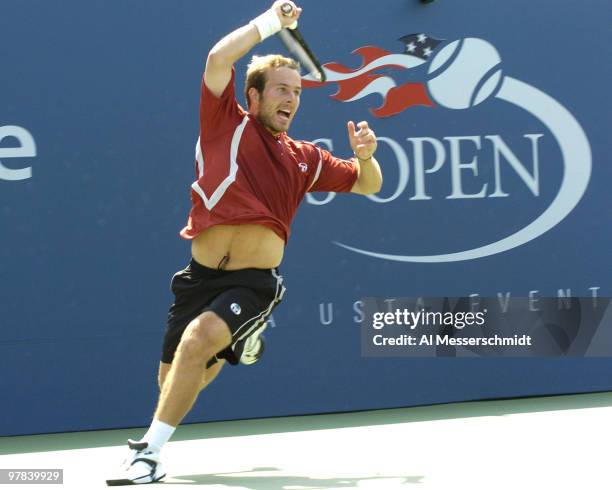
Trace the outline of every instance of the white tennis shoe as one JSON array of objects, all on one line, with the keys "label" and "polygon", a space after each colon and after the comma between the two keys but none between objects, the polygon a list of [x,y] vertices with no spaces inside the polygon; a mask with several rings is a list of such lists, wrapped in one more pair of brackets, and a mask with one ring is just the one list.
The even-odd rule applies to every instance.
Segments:
[{"label": "white tennis shoe", "polygon": [[118,486],[138,484],[144,484],[158,482],[166,476],[160,461],[160,453],[149,448],[147,442],[141,442],[128,440],[128,445],[130,449],[130,453],[122,464],[116,478],[106,480],[107,486]]}]

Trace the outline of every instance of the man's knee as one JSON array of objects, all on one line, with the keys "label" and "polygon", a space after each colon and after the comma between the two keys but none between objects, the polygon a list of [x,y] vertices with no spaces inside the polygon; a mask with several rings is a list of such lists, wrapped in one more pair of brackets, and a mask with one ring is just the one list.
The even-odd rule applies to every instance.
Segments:
[{"label": "man's knee", "polygon": [[231,332],[226,322],[213,312],[206,311],[190,322],[183,335],[177,350],[183,355],[206,361],[218,352],[222,350],[231,343]]}]

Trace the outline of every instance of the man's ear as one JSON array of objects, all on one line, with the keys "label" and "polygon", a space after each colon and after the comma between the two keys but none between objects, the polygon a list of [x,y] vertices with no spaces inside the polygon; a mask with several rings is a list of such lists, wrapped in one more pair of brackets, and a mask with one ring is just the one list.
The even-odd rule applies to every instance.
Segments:
[{"label": "man's ear", "polygon": [[248,97],[247,103],[249,110],[252,110],[257,108],[260,100],[260,95],[258,91],[255,87],[250,87],[247,93]]}]

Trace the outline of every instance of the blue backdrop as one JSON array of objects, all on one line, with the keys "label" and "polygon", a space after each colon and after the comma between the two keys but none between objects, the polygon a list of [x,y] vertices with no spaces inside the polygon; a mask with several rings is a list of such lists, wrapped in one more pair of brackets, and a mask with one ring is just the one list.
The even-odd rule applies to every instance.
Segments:
[{"label": "blue backdrop", "polygon": [[[345,122],[367,120],[380,138],[378,156],[386,179],[378,197],[314,194],[300,207],[282,269],[289,292],[274,314],[265,358],[253,367],[227,368],[198,402],[186,422],[380,408],[487,398],[612,390],[610,358],[506,359],[374,359],[361,357],[359,327],[361,297],[446,296],[553,296],[570,291],[574,296],[610,296],[611,242],[609,129],[611,69],[609,35],[610,1],[526,1],[421,2],[404,0],[322,2],[303,0],[302,31],[322,62],[343,64],[352,80],[373,93],[351,93],[352,102],[334,99],[339,83],[305,89],[291,136],[319,141],[340,156],[350,155]],[[173,273],[189,261],[189,244],[177,236],[188,214],[197,135],[199,87],[206,54],[220,37],[259,14],[269,3],[227,0],[216,6],[197,0],[78,1],[10,0],[3,3],[0,36],[0,291],[1,435],[137,426],[148,424],[157,398],[156,375]],[[385,63],[375,73],[383,75],[375,85],[364,85],[356,70],[369,62],[351,51],[372,45],[394,55],[409,54],[399,37],[418,32],[445,41],[414,69]],[[408,107],[389,117],[376,117],[370,110],[382,106],[390,85],[419,84],[432,104]],[[283,51],[279,40],[271,39],[257,46],[253,53]],[[510,236],[518,236],[512,245],[493,245]],[[244,74],[247,58],[236,66]]]}]

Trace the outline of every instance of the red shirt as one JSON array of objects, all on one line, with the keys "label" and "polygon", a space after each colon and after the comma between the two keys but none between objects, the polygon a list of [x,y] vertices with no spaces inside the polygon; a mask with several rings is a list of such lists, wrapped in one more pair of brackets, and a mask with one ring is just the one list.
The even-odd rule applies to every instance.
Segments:
[{"label": "red shirt", "polygon": [[357,178],[357,169],[352,162],[334,157],[327,151],[310,142],[293,140],[284,132],[275,137],[251,114],[245,111],[236,101],[234,89],[234,71],[232,68],[232,78],[219,99],[213,95],[202,80],[202,88],[200,108],[200,133],[196,148],[196,180],[192,185],[191,198],[193,206],[190,212],[187,225],[179,234],[186,239],[192,239],[205,229],[218,224],[258,224],[269,227],[287,243],[290,233],[290,225],[296,210],[307,191],[349,192]]}]

